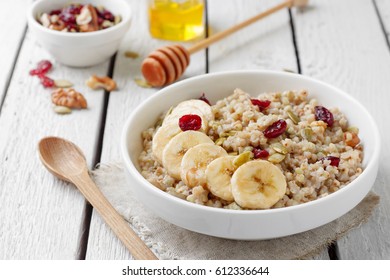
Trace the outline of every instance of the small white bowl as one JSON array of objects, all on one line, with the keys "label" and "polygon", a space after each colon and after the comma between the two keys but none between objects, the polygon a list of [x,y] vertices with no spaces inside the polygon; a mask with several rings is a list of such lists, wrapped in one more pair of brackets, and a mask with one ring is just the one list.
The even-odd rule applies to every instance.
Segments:
[{"label": "small white bowl", "polygon": [[[367,110],[359,103],[346,93],[334,87],[319,81],[300,75],[282,72],[262,71],[236,71],[204,75],[181,81],[163,89],[136,108],[126,122],[122,132],[121,143],[122,154],[129,179],[129,185],[138,197],[140,201],[157,215],[171,223],[190,230],[208,235],[232,239],[247,240],[254,240],[275,238],[294,234],[312,229],[330,222],[341,216],[353,208],[364,198],[371,188],[377,175],[380,146],[380,138],[377,126]],[[138,158],[143,148],[141,136],[142,131],[154,125],[159,115],[166,110],[184,100],[198,97],[204,91],[212,103],[231,94],[235,88],[240,88],[254,96],[264,92],[307,89],[309,93],[309,97],[318,99],[320,103],[327,107],[338,107],[347,117],[351,125],[359,127],[359,136],[364,146],[364,157],[363,162],[364,170],[360,176],[343,188],[325,197],[300,205],[276,209],[260,210],[228,210],[199,205],[182,200],[162,191],[151,184],[140,174],[139,169]]]},{"label": "small white bowl", "polygon": [[101,63],[109,58],[118,50],[120,43],[130,26],[131,20],[131,9],[126,0],[112,0],[108,1],[100,0],[79,0],[74,2],[85,4],[89,3],[95,6],[103,5],[114,14],[122,16],[122,21],[118,24],[112,27],[106,29],[93,32],[83,33],[78,33],[62,32],[50,29],[43,26],[37,21],[37,17],[42,13],[51,11],[55,9],[60,9],[69,4],[69,0],[40,0],[31,5],[27,15],[29,27],[39,43],[58,61],[68,66],[79,67],[87,67]]}]

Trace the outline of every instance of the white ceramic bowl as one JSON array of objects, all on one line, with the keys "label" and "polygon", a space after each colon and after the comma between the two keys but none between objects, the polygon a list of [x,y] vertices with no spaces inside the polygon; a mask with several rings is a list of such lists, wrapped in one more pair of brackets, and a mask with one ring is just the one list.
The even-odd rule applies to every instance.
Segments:
[{"label": "white ceramic bowl", "polygon": [[60,9],[71,2],[68,0],[40,0],[33,3],[28,11],[27,17],[29,26],[37,41],[58,61],[66,65],[76,67],[85,67],[98,64],[106,60],[110,57],[118,50],[120,43],[130,26],[131,20],[131,9],[126,0],[112,0],[108,1],[102,0],[77,0],[76,3],[89,3],[95,6],[103,5],[115,15],[119,15],[123,18],[120,23],[107,29],[93,32],[83,33],[77,33],[63,32],[52,30],[41,25],[37,20],[37,16],[44,12],[49,12],[55,9]]},{"label": "white ceramic bowl", "polygon": [[[157,215],[171,223],[190,230],[208,235],[232,239],[249,240],[267,239],[285,236],[309,230],[328,223],[344,214],[353,208],[364,198],[371,188],[377,175],[380,144],[380,138],[377,127],[373,119],[365,108],[348,94],[334,87],[319,81],[300,75],[282,72],[262,71],[238,71],[203,75],[188,79],[174,84],[163,89],[136,108],[126,122],[122,132],[121,147],[126,170],[130,180],[129,185],[138,197],[140,201]],[[311,98],[317,98],[321,104],[327,107],[339,107],[346,115],[352,125],[359,127],[359,136],[364,146],[364,170],[360,176],[351,183],[340,190],[323,198],[303,204],[284,208],[264,210],[246,210],[240,211],[214,208],[195,204],[182,200],[160,190],[148,182],[139,172],[138,156],[142,150],[141,132],[154,125],[159,115],[170,107],[186,99],[198,98],[203,91],[212,103],[231,94],[235,88],[240,88],[255,96],[263,92],[307,89]]]}]

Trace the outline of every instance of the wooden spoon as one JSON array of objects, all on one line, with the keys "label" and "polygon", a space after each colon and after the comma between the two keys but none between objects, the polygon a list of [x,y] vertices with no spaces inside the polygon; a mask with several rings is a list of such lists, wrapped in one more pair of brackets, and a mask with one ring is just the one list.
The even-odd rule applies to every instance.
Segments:
[{"label": "wooden spoon", "polygon": [[223,31],[201,41],[187,49],[183,46],[178,44],[162,47],[157,49],[151,53],[144,60],[141,66],[141,71],[146,81],[153,87],[161,87],[170,84],[180,78],[180,77],[188,66],[190,61],[190,55],[200,50],[205,48],[214,43],[245,27],[270,15],[284,8],[296,7],[303,8],[308,4],[308,0],[286,0],[281,3],[246,20]]},{"label": "wooden spoon", "polygon": [[45,167],[54,175],[61,179],[74,184],[89,202],[94,207],[109,226],[130,252],[135,259],[150,260],[157,260],[157,258],[130,227],[120,214],[117,212],[94,183],[89,175],[86,160],[81,150],[73,143],[64,139],[53,137],[42,138],[38,145],[40,158]]}]

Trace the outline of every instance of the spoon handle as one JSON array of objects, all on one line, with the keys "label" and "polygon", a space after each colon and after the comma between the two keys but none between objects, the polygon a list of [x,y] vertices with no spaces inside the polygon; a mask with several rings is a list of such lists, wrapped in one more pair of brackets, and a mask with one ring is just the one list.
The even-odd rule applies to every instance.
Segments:
[{"label": "spoon handle", "polygon": [[116,211],[95,184],[89,175],[87,171],[77,176],[72,176],[72,181],[77,187],[87,200],[94,207],[116,235],[130,252],[135,259],[142,260],[156,260],[158,259],[130,227],[120,214]]}]

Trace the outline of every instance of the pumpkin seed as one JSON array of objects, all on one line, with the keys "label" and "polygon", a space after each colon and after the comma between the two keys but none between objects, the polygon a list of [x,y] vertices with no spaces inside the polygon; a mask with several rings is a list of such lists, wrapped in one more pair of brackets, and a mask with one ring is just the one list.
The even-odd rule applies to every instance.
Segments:
[{"label": "pumpkin seed", "polygon": [[226,139],[225,137],[221,137],[219,138],[215,141],[215,143],[216,145],[221,146],[222,146],[224,142]]},{"label": "pumpkin seed", "polygon": [[309,126],[308,126],[304,128],[304,137],[309,141],[311,141],[313,133],[312,128]]},{"label": "pumpkin seed", "polygon": [[61,106],[54,106],[53,110],[58,114],[70,114],[72,111],[69,107]]},{"label": "pumpkin seed", "polygon": [[145,80],[140,78],[135,78],[134,80],[137,85],[144,88],[149,88],[153,87]]},{"label": "pumpkin seed", "polygon": [[135,59],[139,57],[139,54],[135,52],[131,51],[127,51],[124,53],[125,57]]},{"label": "pumpkin seed", "polygon": [[54,83],[57,88],[68,88],[73,86],[73,82],[72,84],[70,81],[62,79],[57,79],[59,80],[55,80]]},{"label": "pumpkin seed", "polygon": [[249,151],[245,151],[239,155],[234,159],[233,164],[237,167],[238,167],[249,161],[251,158],[252,153]]},{"label": "pumpkin seed", "polygon": [[291,110],[287,110],[287,113],[289,117],[293,122],[294,124],[298,124],[300,122],[300,118],[293,112]]},{"label": "pumpkin seed", "polygon": [[238,154],[237,152],[229,152],[228,155],[235,156],[239,155]]},{"label": "pumpkin seed", "polygon": [[272,149],[276,151],[276,152],[284,155],[288,153],[288,151],[286,147],[282,144],[279,142],[275,143],[274,143],[270,145]]},{"label": "pumpkin seed", "polygon": [[268,157],[268,161],[272,163],[278,163],[282,162],[285,158],[285,155],[277,153],[275,153]]}]

